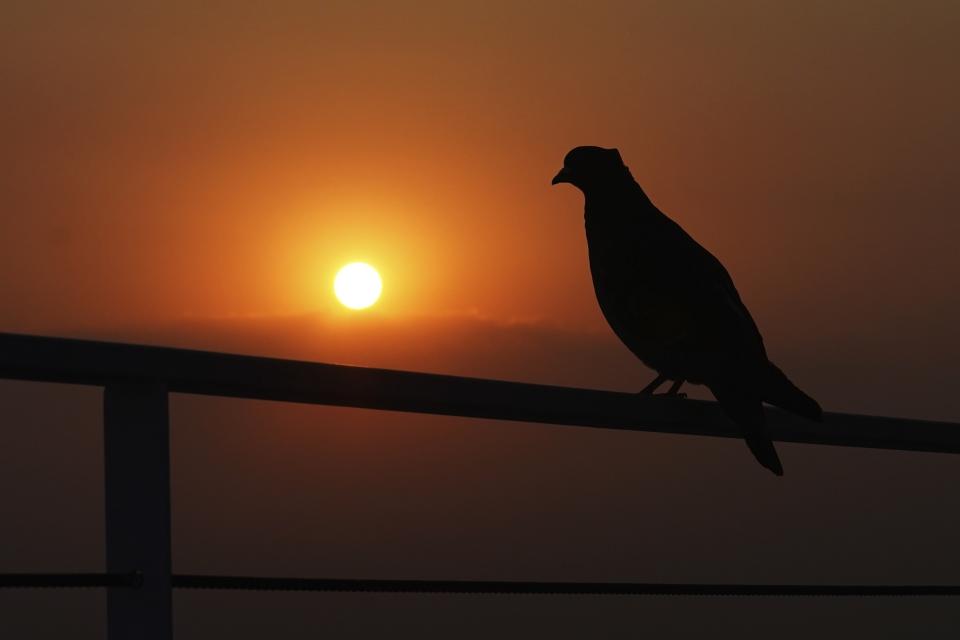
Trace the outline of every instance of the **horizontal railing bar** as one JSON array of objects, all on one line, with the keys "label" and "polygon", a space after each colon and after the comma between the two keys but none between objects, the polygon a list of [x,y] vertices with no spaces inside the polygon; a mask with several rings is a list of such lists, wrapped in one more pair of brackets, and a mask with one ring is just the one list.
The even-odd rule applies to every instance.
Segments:
[{"label": "horizontal railing bar", "polygon": [[[652,397],[625,393],[279,359],[152,346],[0,333],[0,378],[93,385],[104,385],[117,382],[161,382],[172,392],[493,419],[588,427],[739,438],[741,434],[714,402]],[[826,412],[823,423],[814,423],[771,408],[768,412],[769,431],[775,441],[949,453],[960,453],[960,424]]]},{"label": "horizontal railing bar", "polygon": [[137,571],[125,573],[12,573],[0,574],[0,588],[77,588],[100,587],[116,587],[139,588],[142,584],[142,575]]},{"label": "horizontal railing bar", "polygon": [[174,588],[249,590],[329,591],[344,592],[483,594],[655,595],[672,596],[960,596],[960,586],[948,585],[812,585],[768,584],[709,584],[594,582],[475,581],[457,580],[315,579],[196,575],[174,575],[173,583]]}]

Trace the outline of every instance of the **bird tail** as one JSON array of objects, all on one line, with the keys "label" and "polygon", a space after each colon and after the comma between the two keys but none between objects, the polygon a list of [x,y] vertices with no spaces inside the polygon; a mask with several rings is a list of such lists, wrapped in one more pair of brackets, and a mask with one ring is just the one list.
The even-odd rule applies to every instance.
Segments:
[{"label": "bird tail", "polygon": [[762,402],[760,398],[735,388],[710,386],[711,390],[721,406],[731,419],[741,427],[747,445],[759,463],[779,477],[783,475],[783,468],[773,443],[765,430],[765,419]]},{"label": "bird tail", "polygon": [[770,362],[762,384],[762,393],[764,401],[805,418],[816,421],[822,421],[822,410],[819,404],[811,397],[796,387],[776,365]]}]

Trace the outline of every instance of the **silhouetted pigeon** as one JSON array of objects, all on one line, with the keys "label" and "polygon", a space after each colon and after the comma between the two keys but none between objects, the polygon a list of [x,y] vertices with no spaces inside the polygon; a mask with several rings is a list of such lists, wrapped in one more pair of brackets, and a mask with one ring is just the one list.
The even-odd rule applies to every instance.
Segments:
[{"label": "silhouetted pigeon", "polygon": [[676,394],[684,381],[708,386],[727,414],[742,428],[746,442],[759,462],[777,475],[783,475],[782,465],[765,428],[763,401],[813,420],[822,420],[822,410],[815,400],[801,391],[768,359],[760,332],[722,264],[654,205],[633,178],[617,150],[586,146],[570,150],[552,184],[569,183],[579,188],[585,195],[585,222],[591,272],[599,306],[616,335],[639,359],[659,374],[641,393],[651,393],[668,379],[674,382],[667,394]]}]

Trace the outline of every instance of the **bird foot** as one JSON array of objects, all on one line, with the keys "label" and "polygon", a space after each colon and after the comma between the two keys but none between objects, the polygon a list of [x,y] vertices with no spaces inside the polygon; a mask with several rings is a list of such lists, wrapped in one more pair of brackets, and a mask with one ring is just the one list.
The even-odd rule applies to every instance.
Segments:
[{"label": "bird foot", "polygon": [[658,394],[654,392],[669,378],[659,373],[658,376],[649,384],[636,394],[639,395],[662,396],[670,396],[674,397],[685,398],[687,394],[678,392],[686,380],[683,379],[674,379],[671,384],[668,390],[664,393]]},{"label": "bird foot", "polygon": [[679,392],[671,393],[667,392],[659,393],[654,393],[646,392],[640,391],[642,392],[637,392],[633,395],[642,396],[660,398],[668,398],[687,399],[687,392]]}]

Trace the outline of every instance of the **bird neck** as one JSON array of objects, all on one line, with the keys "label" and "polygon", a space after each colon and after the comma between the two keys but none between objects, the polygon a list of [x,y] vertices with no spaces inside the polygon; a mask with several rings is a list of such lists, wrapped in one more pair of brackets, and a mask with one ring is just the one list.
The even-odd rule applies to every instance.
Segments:
[{"label": "bird neck", "polygon": [[588,218],[595,213],[605,217],[612,213],[623,210],[638,210],[652,205],[651,201],[641,187],[627,172],[626,176],[620,179],[602,184],[592,185],[583,189],[585,200],[585,214]]}]

